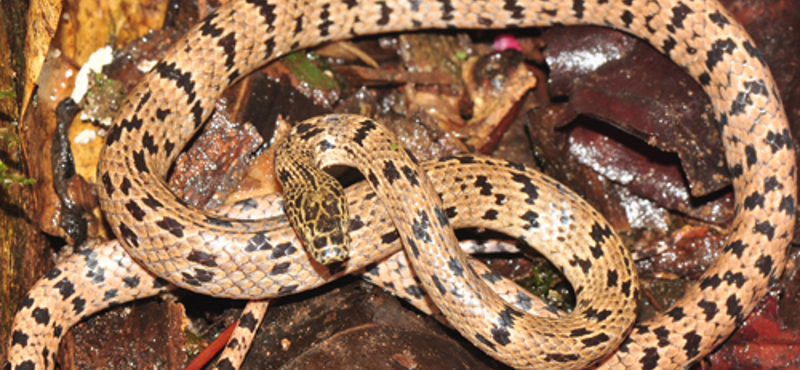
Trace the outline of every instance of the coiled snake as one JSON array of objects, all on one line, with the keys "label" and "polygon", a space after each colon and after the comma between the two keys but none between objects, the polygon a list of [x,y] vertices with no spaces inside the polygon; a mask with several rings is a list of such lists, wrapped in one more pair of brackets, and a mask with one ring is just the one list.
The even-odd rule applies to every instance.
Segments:
[{"label": "coiled snake", "polygon": [[[613,355],[602,359],[601,368],[677,368],[696,362],[723,341],[753,308],[765,292],[768,282],[783,272],[787,245],[793,234],[796,199],[796,170],[792,143],[782,105],[773,80],[760,53],[738,23],[715,1],[599,0],[549,1],[339,1],[299,2],[255,0],[234,0],[209,17],[180,40],[133,92],[109,133],[98,170],[103,211],[128,253],[155,274],[179,286],[203,293],[234,298],[263,298],[305,290],[336,277],[309,267],[307,255],[299,251],[292,231],[281,218],[262,221],[233,220],[189,210],[166,189],[162,179],[179,150],[207,118],[220,91],[241,76],[291,50],[358,35],[426,28],[490,28],[593,24],[623,29],[648,41],[693,75],[711,98],[721,129],[737,202],[736,215],[724,252],[680,301],[663,314],[635,327]],[[541,319],[531,330],[545,340],[542,348],[525,340],[522,313],[492,298],[493,307],[470,310],[490,294],[469,281],[453,287],[440,280],[471,270],[465,264],[418,253],[433,266],[416,270],[452,323],[472,342],[515,367],[584,367],[602,358],[599,347],[612,347],[624,330],[627,305],[615,310],[600,308],[612,297],[636,295],[630,280],[634,274],[621,258],[609,266],[605,258],[617,249],[601,221],[578,218],[594,211],[575,211],[572,194],[527,170],[481,158],[463,157],[425,165],[435,189],[444,196],[445,206],[426,198],[432,213],[411,214],[417,224],[397,225],[405,243],[452,239],[430,231],[451,224],[486,222],[484,227],[508,230],[536,233],[553,216],[550,233],[563,223],[580,230],[586,245],[549,258],[559,261],[586,305],[564,321],[579,316],[589,319],[585,327],[565,332]],[[48,274],[24,301],[12,332],[10,368],[52,367],[55,346],[67,323],[115,302],[155,293],[161,287],[111,243],[91,253],[82,254]],[[356,227],[347,273],[396,251],[396,232],[368,211],[352,211]],[[81,269],[98,269],[117,275],[114,297],[82,281]],[[373,184],[420,178],[421,173],[384,165]],[[377,146],[372,125],[360,120],[349,136]],[[601,287],[584,285],[579,269],[603,283]],[[491,193],[516,198],[505,203],[482,193],[488,184]],[[369,191],[360,190],[350,204],[370,201]],[[464,326],[467,316],[491,326]],[[448,190],[463,190],[458,200],[448,196]]]}]

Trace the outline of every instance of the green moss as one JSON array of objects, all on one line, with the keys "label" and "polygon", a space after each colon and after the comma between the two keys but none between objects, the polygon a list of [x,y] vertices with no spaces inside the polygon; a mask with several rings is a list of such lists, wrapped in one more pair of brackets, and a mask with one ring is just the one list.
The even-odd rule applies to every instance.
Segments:
[{"label": "green moss", "polygon": [[332,77],[325,73],[326,69],[323,61],[315,53],[311,52],[300,51],[285,56],[281,61],[292,73],[295,76],[302,81],[309,84],[313,88],[328,90],[332,90],[338,88],[338,82]]},{"label": "green moss", "polygon": [[529,275],[515,279],[516,282],[540,298],[546,303],[552,306],[566,311],[570,311],[574,308],[575,302],[575,296],[570,285],[556,267],[548,261],[544,259],[537,259],[532,261],[533,266]]}]

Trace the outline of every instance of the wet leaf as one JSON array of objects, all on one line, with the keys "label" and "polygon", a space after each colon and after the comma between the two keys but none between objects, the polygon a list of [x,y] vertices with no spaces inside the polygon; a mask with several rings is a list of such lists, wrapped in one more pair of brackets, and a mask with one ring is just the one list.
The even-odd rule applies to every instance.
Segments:
[{"label": "wet leaf", "polygon": [[709,357],[712,369],[726,370],[731,369],[800,369],[800,329],[787,329],[778,315],[779,300],[774,296],[768,296],[760,306],[745,322],[720,350]]},{"label": "wet leaf", "polygon": [[318,65],[319,59],[314,57],[311,53],[304,51],[300,51],[285,56],[281,61],[288,68],[291,73],[303,82],[310,84],[312,88],[330,90],[338,88],[338,83],[330,75],[326,74],[325,70]]},{"label": "wet leaf", "polygon": [[717,124],[713,121],[709,100],[697,83],[676,65],[645,44],[634,39],[605,29],[560,28],[548,30],[543,37],[548,43],[545,53],[551,66],[551,94],[568,96],[569,107],[577,113],[605,121],[663,151],[677,153],[684,173],[689,182],[692,195],[696,197],[707,195],[730,185]]}]

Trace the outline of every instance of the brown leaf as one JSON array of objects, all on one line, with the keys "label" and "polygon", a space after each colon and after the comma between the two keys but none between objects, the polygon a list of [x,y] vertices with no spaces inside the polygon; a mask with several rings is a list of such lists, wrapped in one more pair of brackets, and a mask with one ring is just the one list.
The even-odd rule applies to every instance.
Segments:
[{"label": "brown leaf", "polygon": [[58,355],[61,369],[121,369],[140,368],[179,369],[186,364],[186,354],[184,350],[186,343],[185,331],[188,324],[182,304],[170,301],[160,301],[151,300],[135,304],[131,307],[121,307],[111,310],[105,314],[93,316],[81,324],[72,328],[61,343]]},{"label": "brown leaf", "polygon": [[554,61],[551,72],[553,96],[568,94],[570,108],[581,114],[605,121],[663,151],[676,153],[681,160],[681,164],[693,196],[700,197],[722,189],[730,184],[718,128],[713,120],[708,99],[698,84],[676,65],[645,44],[629,36],[603,29],[561,28],[547,31],[543,37],[549,45],[545,52],[549,61]]},{"label": "brown leaf", "polygon": [[114,49],[118,49],[141,37],[146,35],[153,30],[158,30],[163,26],[167,7],[169,2],[158,0],[146,0],[142,1],[134,0],[111,1],[93,0],[66,0],[60,31],[56,36],[55,45],[78,65],[85,63],[93,52],[105,46],[113,46]]},{"label": "brown leaf", "polygon": [[24,117],[25,111],[33,91],[38,78],[52,39],[55,36],[62,10],[62,0],[33,0],[30,4],[28,19],[25,47],[25,52],[26,66],[24,74],[24,89],[22,103],[22,111],[20,116]]}]

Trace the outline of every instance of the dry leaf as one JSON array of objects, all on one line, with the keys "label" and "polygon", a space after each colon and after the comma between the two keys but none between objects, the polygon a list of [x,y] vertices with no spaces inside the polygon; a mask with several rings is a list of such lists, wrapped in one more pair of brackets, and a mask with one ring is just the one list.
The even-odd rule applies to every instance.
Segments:
[{"label": "dry leaf", "polygon": [[30,4],[29,12],[28,16],[27,33],[25,45],[25,56],[26,64],[24,80],[24,88],[22,110],[20,117],[24,117],[25,111],[32,94],[35,84],[37,80],[51,41],[55,35],[62,9],[62,2],[59,0],[33,0]]}]

